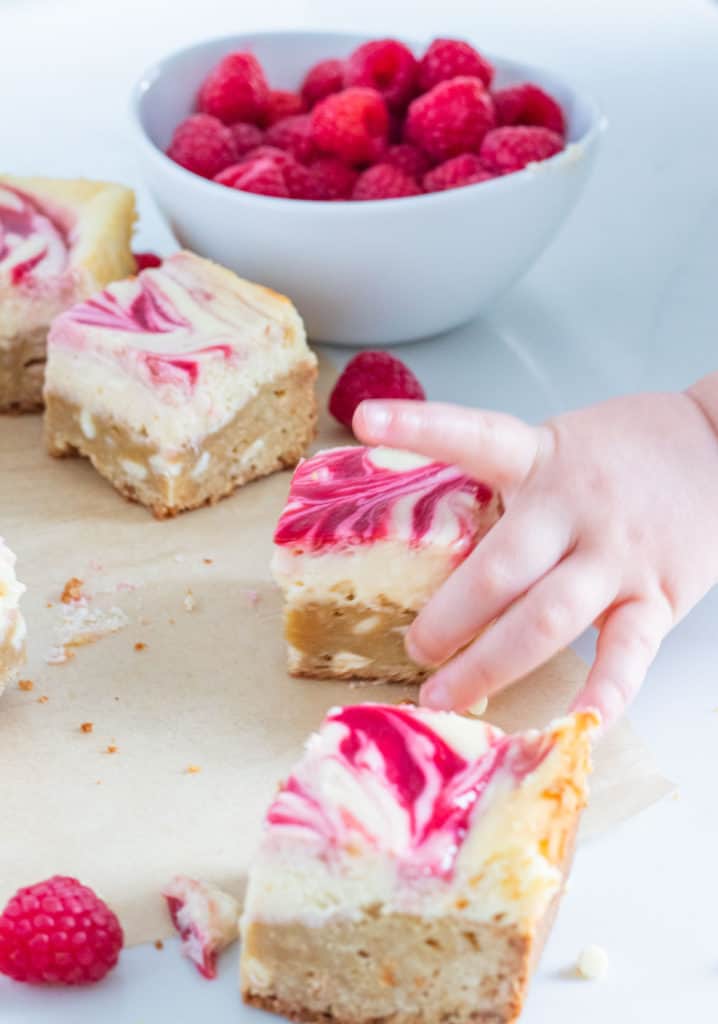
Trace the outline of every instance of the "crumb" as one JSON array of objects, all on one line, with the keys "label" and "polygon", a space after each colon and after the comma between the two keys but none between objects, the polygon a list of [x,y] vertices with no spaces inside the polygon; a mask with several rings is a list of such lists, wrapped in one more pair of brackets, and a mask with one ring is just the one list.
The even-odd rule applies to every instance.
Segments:
[{"label": "crumb", "polygon": [[608,957],[606,952],[601,946],[595,945],[589,945],[582,950],[577,961],[577,971],[579,976],[587,980],[598,980],[605,974],[608,967]]},{"label": "crumb", "polygon": [[113,607],[106,612],[99,609],[92,609],[85,598],[81,597],[64,606],[62,610],[62,620],[55,626],[55,643],[46,657],[48,664],[62,664],[74,656],[73,648],[92,643],[110,633],[118,631],[129,623],[129,619],[121,609]]},{"label": "crumb", "polygon": [[191,590],[187,590],[183,602],[184,607],[187,612],[192,612],[196,606],[196,602]]},{"label": "crumb", "polygon": [[206,565],[212,565],[214,560],[210,558],[204,558],[202,562]]},{"label": "crumb", "polygon": [[61,598],[62,604],[69,604],[77,602],[83,597],[82,592],[84,581],[76,577],[72,577],[65,583]]},{"label": "crumb", "polygon": [[134,650],[139,652],[144,650],[147,648],[147,644],[144,642],[137,641],[134,645]]},{"label": "crumb", "polygon": [[200,766],[193,764],[189,764],[185,770],[187,774],[198,774],[201,770]]},{"label": "crumb", "polygon": [[47,703],[49,701],[49,697],[45,695],[41,696],[37,698],[37,703],[43,704]]},{"label": "crumb", "polygon": [[110,744],[105,749],[104,753],[109,754],[114,754],[118,752],[118,747],[114,744]]},{"label": "crumb", "polygon": [[158,939],[159,940],[155,940],[154,945],[156,949],[160,951],[164,949],[164,944],[162,940]]},{"label": "crumb", "polygon": [[176,620],[173,618],[171,618],[168,620],[168,624],[173,625],[175,625],[176,624]]},{"label": "crumb", "polygon": [[28,692],[33,690],[34,684],[32,680],[26,679],[22,679],[18,681],[18,687],[21,691]]},{"label": "crumb", "polygon": [[80,726],[80,731],[83,733],[91,733],[93,730],[93,722],[83,722]]},{"label": "crumb", "polygon": [[49,602],[46,602],[46,607],[49,609],[53,608],[55,603],[47,601]]}]

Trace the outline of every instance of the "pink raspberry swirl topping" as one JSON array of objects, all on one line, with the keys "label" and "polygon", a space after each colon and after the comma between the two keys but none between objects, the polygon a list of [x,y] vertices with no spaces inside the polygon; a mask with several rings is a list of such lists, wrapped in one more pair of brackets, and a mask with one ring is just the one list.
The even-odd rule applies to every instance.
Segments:
[{"label": "pink raspberry swirl topping", "polygon": [[492,492],[486,485],[473,480],[457,468],[402,452],[362,447],[343,447],[323,451],[299,464],[292,480],[288,502],[277,526],[274,538],[276,545],[307,551],[371,544],[383,540],[400,540],[417,547],[437,542],[449,546],[459,559],[469,553],[478,538],[480,509],[492,499]]},{"label": "pink raspberry swirl topping", "polygon": [[465,757],[432,726],[432,715],[416,707],[362,704],[330,710],[319,735],[314,737],[302,762],[280,791],[269,810],[266,822],[270,838],[281,841],[282,835],[301,836],[319,847],[319,853],[330,866],[336,866],[343,853],[359,849],[380,850],[396,858],[400,875],[406,880],[426,878],[451,879],[458,853],[489,787],[499,776],[516,786],[539,766],[552,748],[553,740],[540,733],[509,736],[484,723],[484,749],[475,757]]},{"label": "pink raspberry swirl topping", "polygon": [[60,275],[66,270],[68,264],[69,244],[65,231],[29,197],[16,190],[0,184],[0,278],[7,275],[11,284],[16,287],[28,287]]}]

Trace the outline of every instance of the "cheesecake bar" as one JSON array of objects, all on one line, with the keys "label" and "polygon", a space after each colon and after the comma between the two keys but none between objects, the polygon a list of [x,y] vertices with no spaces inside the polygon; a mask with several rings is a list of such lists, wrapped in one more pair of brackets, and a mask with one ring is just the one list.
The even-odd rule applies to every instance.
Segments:
[{"label": "cheesecake bar", "polygon": [[292,479],[288,500],[275,532],[272,571],[285,599],[285,626],[291,674],[298,676],[417,682],[426,674],[407,657],[403,636],[419,610],[494,523],[500,514],[500,498],[487,486],[469,478],[461,470],[409,453],[383,448],[343,447],[323,451],[300,464]]},{"label": "cheesecake bar", "polygon": [[26,588],[17,580],[15,572],[15,557],[0,537],[0,695],[8,682],[12,681],[25,659],[25,645],[26,629],[25,622],[19,608],[19,601]]},{"label": "cheesecake bar", "polygon": [[130,189],[111,183],[0,175],[0,412],[26,412],[41,409],[47,333],[54,316],[114,281],[135,272],[135,263],[129,246],[135,218],[134,195]]},{"label": "cheesecake bar", "polygon": [[242,279],[227,269],[182,250],[157,267],[144,270],[136,277],[119,282],[56,318],[49,335],[46,380],[46,441],[51,455],[81,454],[126,497],[149,507],[159,519],[218,500],[242,484],[298,462],[314,432],[317,412],[314,388],[318,362],[307,346],[302,320],[288,298]]},{"label": "cheesecake bar", "polygon": [[590,736],[598,720],[594,712],[576,713],[542,730],[509,735],[479,720],[402,705],[361,704],[332,710],[268,810],[261,846],[251,868],[242,925],[241,986],[245,1002],[304,1022],[431,1024],[438,1022],[508,1024],[519,1016],[531,975],[552,922],[570,863],[577,824],[586,799],[586,779],[590,766]]}]

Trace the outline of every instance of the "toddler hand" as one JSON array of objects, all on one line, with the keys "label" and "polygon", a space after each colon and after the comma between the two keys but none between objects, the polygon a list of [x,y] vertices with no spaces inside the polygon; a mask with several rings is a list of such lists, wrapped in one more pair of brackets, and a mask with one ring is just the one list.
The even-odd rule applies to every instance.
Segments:
[{"label": "toddler hand", "polygon": [[505,415],[440,404],[394,401],[368,401],[361,404],[354,417],[354,431],[363,442],[408,449],[463,468],[468,475],[496,486],[504,499],[505,515],[422,609],[406,636],[407,652],[420,664],[439,668],[424,685],[420,699],[429,707],[465,709],[534,669],[595,622],[599,630],[596,658],[587,681],[574,706],[598,708],[606,724],[614,720],[638,690],[664,636],[718,580],[718,437],[697,398],[688,393],[631,396],[556,417],[537,428]]}]

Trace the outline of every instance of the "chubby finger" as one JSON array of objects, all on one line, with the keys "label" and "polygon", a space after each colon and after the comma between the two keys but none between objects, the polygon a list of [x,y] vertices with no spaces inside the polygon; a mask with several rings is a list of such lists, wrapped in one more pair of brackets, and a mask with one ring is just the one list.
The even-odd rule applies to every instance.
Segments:
[{"label": "chubby finger", "polygon": [[467,648],[435,673],[424,685],[421,692],[421,702],[432,708],[464,710],[481,697],[489,697],[542,664],[586,629],[615,598],[618,583],[604,569],[594,554],[577,551],[569,556],[518,600]]},{"label": "chubby finger", "polygon": [[466,473],[476,479],[484,479],[498,487],[519,482],[526,477],[535,460],[541,435],[539,430],[509,415],[470,409],[446,404],[409,401],[384,401],[373,400],[361,402],[354,415],[353,426],[356,436],[366,443],[410,450],[439,461],[460,466]]},{"label": "chubby finger", "polygon": [[639,600],[633,600],[616,606],[605,619],[599,634],[594,663],[584,687],[575,700],[571,710],[594,708],[600,712],[603,730],[617,720],[637,693],[671,623],[669,613],[657,603]]},{"label": "chubby finger", "polygon": [[562,508],[552,508],[548,502],[541,506],[519,497],[465,561],[452,573],[417,616],[406,637],[407,652],[419,664],[431,666],[440,665],[476,637],[478,633],[558,563],[565,555],[571,543],[572,535],[570,523]]}]

